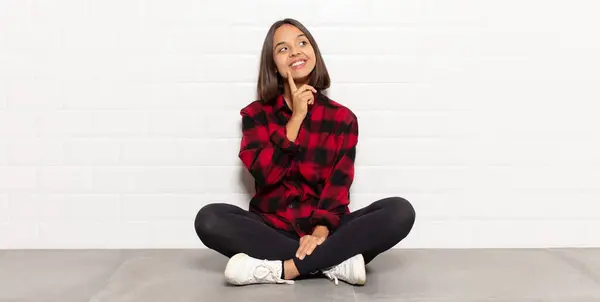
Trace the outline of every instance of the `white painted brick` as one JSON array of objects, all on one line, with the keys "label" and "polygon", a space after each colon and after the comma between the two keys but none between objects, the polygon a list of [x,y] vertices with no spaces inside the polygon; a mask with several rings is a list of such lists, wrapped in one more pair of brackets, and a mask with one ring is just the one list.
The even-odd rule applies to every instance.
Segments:
[{"label": "white painted brick", "polygon": [[2,166],[0,169],[0,192],[22,192],[24,191],[29,192],[37,189],[37,185],[38,177],[36,174],[36,167],[30,167]]},{"label": "white painted brick", "polygon": [[69,219],[68,196],[63,194],[24,193],[12,193],[8,195],[8,204],[11,221],[28,221],[31,223],[35,223],[39,221],[59,221]]},{"label": "white painted brick", "polygon": [[[127,231],[121,229],[118,222],[106,221],[101,222],[97,221],[82,221],[65,220],[61,221],[50,221],[40,222],[39,227],[39,239],[36,247],[43,246],[53,249],[60,248],[69,249],[78,247],[99,249],[106,248],[110,248],[111,243],[116,241],[121,231]],[[132,237],[129,239],[135,241],[135,238]]]},{"label": "white painted brick", "polygon": [[51,137],[120,137],[143,136],[147,135],[149,126],[148,123],[147,113],[143,112],[129,111],[62,111],[45,115],[40,118],[40,131],[41,135]]},{"label": "white painted brick", "polygon": [[359,139],[356,163],[358,165],[457,165],[461,164],[474,166],[478,165],[535,167],[540,166],[553,166],[559,168],[563,166],[589,166],[596,167],[600,165],[600,143],[593,139],[584,140],[579,138],[558,140],[540,139],[527,139],[497,140],[496,142],[486,141],[474,138],[429,138],[419,137],[382,139],[369,137],[365,135]]},{"label": "white painted brick", "polygon": [[184,246],[187,248],[194,248],[200,246],[200,241],[194,229],[194,220],[159,220],[153,222],[151,225],[152,238],[148,244],[154,248],[159,248],[162,246]]},{"label": "white painted brick", "polygon": [[169,4],[159,0],[145,0],[142,5],[142,10],[145,22],[151,25],[164,24],[164,26],[177,26],[188,27],[192,25],[202,26],[200,27],[214,26],[221,23],[228,23],[237,20],[237,18],[247,14],[247,11],[232,10],[232,5],[237,8],[244,7],[242,1],[226,1],[213,5],[209,5],[205,2],[199,2],[190,0]]},{"label": "white painted brick", "polygon": [[[455,82],[415,83],[341,83],[335,81],[327,91],[327,95],[333,100],[346,106],[355,111],[385,110],[394,111],[429,110],[433,111],[466,110],[478,108],[476,104],[481,104],[483,96],[489,95],[489,87],[480,88],[480,83],[473,85],[467,83]],[[451,102],[447,99],[452,95],[461,95],[461,102]]]},{"label": "white painted brick", "polygon": [[201,53],[205,54],[236,55],[242,54],[247,55],[259,55],[261,51],[262,47],[268,28],[252,28],[233,26],[231,27],[185,27],[157,28],[159,35],[162,34],[168,37],[170,43],[171,51],[180,55],[189,55],[193,56]]},{"label": "white painted brick", "polygon": [[119,221],[120,200],[120,196],[116,194],[70,194],[66,196],[66,202],[70,219],[72,221]]},{"label": "white painted brick", "polygon": [[152,221],[168,219],[179,219],[189,221],[193,221],[198,211],[203,205],[200,200],[206,200],[206,196],[200,195],[201,199],[198,195],[188,194],[152,194],[142,195],[127,194],[122,197],[121,204],[121,220],[126,222],[133,221]]},{"label": "white painted brick", "polygon": [[206,166],[229,166],[240,165],[241,161],[238,157],[240,146],[240,138],[234,138],[214,139],[210,138],[200,139],[184,139],[155,138],[151,139],[140,139],[125,141],[123,143],[123,151],[120,164],[137,166],[150,164],[155,165],[196,166],[195,165]]},{"label": "white painted brick", "polygon": [[[566,247],[596,247],[595,243],[600,239],[597,230],[600,224],[597,220],[518,220],[514,219],[496,220],[428,220],[421,219],[406,239],[395,247],[410,248],[537,248],[541,246]],[[433,241],[428,238],[439,238]]]},{"label": "white painted brick", "polygon": [[531,167],[499,166],[491,166],[483,169],[483,176],[490,185],[502,184],[503,188],[531,189],[535,188],[541,191],[554,188],[563,189],[582,189],[597,188],[600,177],[600,170],[598,166],[568,166],[548,165],[550,166]]},{"label": "white painted brick", "polygon": [[467,111],[463,112],[457,111],[421,111],[415,112],[379,111],[361,111],[353,110],[358,119],[359,129],[359,135],[362,137],[377,138],[403,138],[407,137],[428,138],[444,138],[455,137],[459,138],[474,137],[478,132],[477,127],[473,127],[478,119],[475,113]]},{"label": "white painted brick", "polygon": [[256,83],[258,78],[258,69],[260,62],[260,54],[246,55],[208,54],[198,57],[197,55],[183,56],[179,56],[176,64],[180,64],[179,69],[189,69],[186,73],[173,79],[173,80],[185,82],[233,82]]},{"label": "white painted brick", "polygon": [[40,222],[38,244],[33,247],[45,246],[49,248],[85,248],[96,249],[111,248],[113,243],[117,243],[120,248],[160,248],[165,246],[165,242],[171,246],[182,246],[186,248],[193,248],[202,247],[194,230],[193,222],[187,221],[156,221],[152,223],[134,222],[123,223],[119,222],[72,221]]},{"label": "white painted brick", "polygon": [[92,191],[93,187],[93,167],[59,166],[46,166],[44,167],[38,167],[39,186],[38,190],[45,193],[88,193]]},{"label": "white painted brick", "polygon": [[464,166],[422,166],[418,167],[414,166],[391,166],[387,167],[379,166],[357,166],[355,169],[355,181],[352,187],[353,192],[375,192],[389,194],[397,194],[396,192],[403,190],[416,191],[442,191],[460,189],[473,186],[481,176],[477,175],[474,170]]},{"label": "white painted brick", "polygon": [[419,6],[417,2],[379,1],[375,3],[367,1],[360,1],[356,0],[346,1],[335,0],[337,1],[307,1],[300,6],[293,2],[269,1],[254,3],[239,2],[235,5],[241,5],[243,14],[235,17],[238,24],[267,27],[275,21],[287,17],[295,18],[307,26],[333,25],[342,26],[375,25],[408,24],[415,23],[419,15]]},{"label": "white painted brick", "polygon": [[0,111],[0,139],[27,138],[32,138],[37,136],[36,121],[37,123],[37,114],[32,112],[18,112]]},{"label": "white painted brick", "polygon": [[4,84],[0,82],[0,111],[4,111],[6,109],[7,101],[7,94],[5,86]]},{"label": "white painted brick", "polygon": [[[409,56],[369,56],[369,57],[358,55],[330,55],[323,58],[327,66],[330,76],[338,82],[357,83],[376,83],[380,82],[391,83],[402,83],[421,82],[427,79],[420,74],[425,74],[415,55]],[[445,73],[450,71],[444,71]]]},{"label": "white painted brick", "polygon": [[475,139],[453,138],[427,138],[421,137],[399,138],[381,139],[383,138],[370,138],[376,135],[361,135],[357,151],[356,166],[363,166],[446,166],[451,165],[455,166],[472,164],[474,157],[484,157],[477,153],[478,149],[472,147],[478,143]]},{"label": "white painted brick", "polygon": [[62,137],[63,138],[87,136],[93,132],[93,122],[95,113],[91,111],[59,111],[40,115],[38,123],[39,135],[43,137],[52,138]]},{"label": "white painted brick", "polygon": [[[164,98],[156,102],[159,109],[164,111],[176,108],[196,110],[229,110],[238,115],[240,110],[249,104],[258,99],[256,83],[182,83],[177,85],[177,88],[170,92],[173,99]],[[176,98],[176,102],[172,101]]]},{"label": "white painted brick", "polygon": [[64,108],[72,110],[101,110],[166,111],[195,110],[201,111],[216,110],[231,110],[237,113],[246,105],[257,99],[256,92],[256,83],[179,83],[160,81],[138,81],[134,80],[124,81],[107,81],[100,83],[80,80],[70,82],[70,89],[63,94]]},{"label": "white painted brick", "polygon": [[137,80],[121,81],[107,80],[97,81],[79,80],[69,81],[69,89],[64,93],[62,101],[64,109],[73,110],[142,110],[153,107],[156,101],[167,98],[173,107],[172,95],[175,85],[172,83],[162,83],[158,82]]},{"label": "white painted brick", "polygon": [[116,192],[129,193],[161,194],[170,193],[244,193],[244,187],[241,182],[244,172],[240,166],[199,166],[177,167],[162,166],[158,167],[145,166],[143,167],[98,167],[94,169],[94,192],[103,193],[112,193]]},{"label": "white painted brick", "polygon": [[472,155],[471,162],[483,165],[518,166],[567,166],[572,165],[576,166],[587,165],[597,166],[600,162],[600,142],[596,139],[589,137],[581,137],[561,138],[560,140],[550,138],[550,132],[547,138],[540,138],[541,134],[537,136],[505,138],[501,137],[475,142],[469,146]]},{"label": "white painted brick", "polygon": [[100,138],[96,139],[92,138],[72,138],[64,141],[64,147],[65,161],[67,165],[117,165],[120,161],[122,140],[111,138]]},{"label": "white painted brick", "polygon": [[66,249],[79,249],[83,248],[92,249],[111,249],[117,247],[121,249],[141,248],[145,247],[150,248],[160,248],[156,245],[149,246],[153,236],[151,225],[147,222],[135,222],[123,223],[116,221],[80,221],[64,220],[62,221],[48,221],[40,222],[39,238],[31,243],[31,248]]},{"label": "white painted brick", "polygon": [[338,26],[334,27],[317,27],[313,30],[309,29],[313,35],[323,55],[329,57],[337,55],[351,55],[355,56],[360,55],[370,56],[375,55],[387,55],[392,57],[415,56],[421,34],[416,27],[382,27],[378,28],[366,27],[347,27]]},{"label": "white painted brick", "polygon": [[[61,82],[55,79],[42,79],[34,78],[30,80],[17,80],[9,81],[7,86],[6,97],[7,109],[12,110],[31,110],[36,111],[45,110],[60,109],[61,105],[61,93],[63,89]],[[36,89],[31,89],[31,87],[36,87]]]},{"label": "white painted brick", "polygon": [[[472,219],[486,220],[501,217],[510,217],[521,220],[530,219],[596,219],[600,216],[599,212],[589,210],[599,208],[595,204],[595,197],[598,191],[580,192],[576,190],[549,189],[544,194],[534,190],[499,190],[491,191],[474,188],[467,188],[462,190],[451,190],[443,192],[424,191],[420,192],[400,189],[394,193],[370,193],[352,192],[351,197],[351,210],[356,210],[365,207],[378,200],[393,196],[399,196],[405,198],[413,205],[419,219],[455,220]],[[539,206],[542,201],[544,206]]]},{"label": "white painted brick", "polygon": [[95,112],[94,117],[94,123],[93,132],[95,135],[108,136],[113,137],[121,135],[144,135],[148,133],[148,120],[146,112],[118,111],[107,111],[105,112]]},{"label": "white painted brick", "polygon": [[0,223],[4,223],[8,222],[11,213],[9,209],[9,205],[8,196],[6,193],[0,193]]},{"label": "white painted brick", "polygon": [[243,209],[248,210],[249,202],[253,194],[236,193],[238,194],[221,193],[223,194],[129,194],[123,195],[121,205],[121,219],[125,222],[145,221],[168,220],[177,220],[193,222],[199,210],[205,205],[215,203],[226,203],[235,205]]},{"label": "white painted brick", "polygon": [[0,139],[0,170],[1,168],[1,167],[8,164],[8,150],[9,146],[8,142],[9,140],[4,139]]},{"label": "white painted brick", "polygon": [[195,138],[199,137],[208,138],[234,138],[241,137],[241,116],[238,111],[188,111],[148,112],[149,133],[153,137]]},{"label": "white painted brick", "polygon": [[0,239],[0,249],[16,249],[39,248],[45,246],[40,244],[39,240],[38,223],[34,221],[9,221],[7,222],[0,222]]},{"label": "white painted brick", "polygon": [[8,163],[11,165],[31,165],[35,166],[40,165],[61,165],[65,163],[65,155],[63,149],[62,140],[42,139],[14,139],[7,142],[7,149]]}]

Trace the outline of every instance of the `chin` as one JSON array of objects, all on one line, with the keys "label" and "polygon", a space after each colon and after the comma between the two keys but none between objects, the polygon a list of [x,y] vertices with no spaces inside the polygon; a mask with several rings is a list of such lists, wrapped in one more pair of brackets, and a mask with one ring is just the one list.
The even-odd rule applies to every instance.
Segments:
[{"label": "chin", "polygon": [[296,74],[293,73],[293,76],[295,80],[308,80],[312,72],[313,70],[314,72],[314,68],[308,72],[304,71],[300,71]]}]

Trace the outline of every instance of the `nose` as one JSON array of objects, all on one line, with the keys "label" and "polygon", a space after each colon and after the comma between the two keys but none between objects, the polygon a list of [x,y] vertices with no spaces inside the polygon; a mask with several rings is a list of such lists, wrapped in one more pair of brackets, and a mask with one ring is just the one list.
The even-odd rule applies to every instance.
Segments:
[{"label": "nose", "polygon": [[294,48],[291,48],[289,54],[290,52],[290,56],[295,56],[299,54],[300,54],[300,52]]}]

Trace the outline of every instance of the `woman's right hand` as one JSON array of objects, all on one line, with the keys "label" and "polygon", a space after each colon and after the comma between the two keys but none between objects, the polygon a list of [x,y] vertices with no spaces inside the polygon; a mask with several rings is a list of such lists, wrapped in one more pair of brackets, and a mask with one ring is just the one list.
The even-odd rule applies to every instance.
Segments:
[{"label": "woman's right hand", "polygon": [[288,71],[287,74],[292,100],[292,106],[293,116],[299,117],[303,119],[306,117],[308,110],[308,105],[313,104],[314,102],[314,97],[313,92],[317,94],[317,90],[313,87],[305,84],[297,88],[293,79],[292,75],[290,71]]}]

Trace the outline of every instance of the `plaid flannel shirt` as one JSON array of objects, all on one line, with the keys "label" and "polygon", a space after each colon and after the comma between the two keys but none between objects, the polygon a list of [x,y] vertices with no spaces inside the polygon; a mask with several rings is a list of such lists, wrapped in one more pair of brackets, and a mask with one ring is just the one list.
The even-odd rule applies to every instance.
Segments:
[{"label": "plaid flannel shirt", "polygon": [[358,135],[358,123],[356,115],[349,109],[318,92],[313,104],[309,106],[309,111],[301,126],[297,139],[293,142],[286,137],[286,126],[292,112],[281,94],[270,104],[264,104],[260,101],[254,101],[240,111],[242,118],[242,136],[239,157],[246,168],[254,178],[256,192],[250,202],[249,210],[260,215],[266,223],[277,229],[293,232],[301,236],[311,233],[317,225],[325,225],[332,231],[338,227],[341,215],[349,213],[349,190],[354,178],[354,165]]}]

